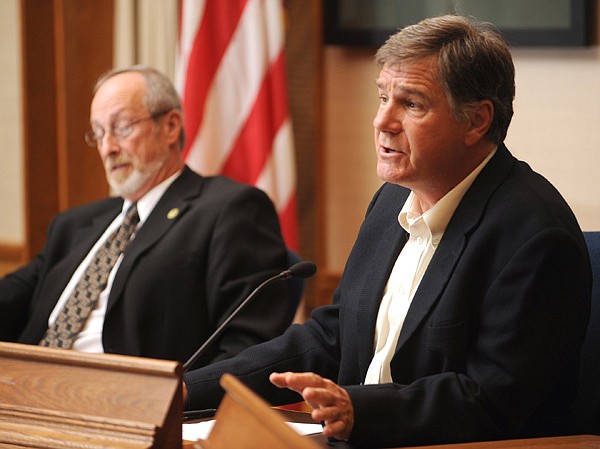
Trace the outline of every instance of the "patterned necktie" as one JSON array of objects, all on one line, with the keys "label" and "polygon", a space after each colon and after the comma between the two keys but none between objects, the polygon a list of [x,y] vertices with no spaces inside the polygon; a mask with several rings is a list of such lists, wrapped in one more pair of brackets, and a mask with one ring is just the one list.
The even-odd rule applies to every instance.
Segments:
[{"label": "patterned necktie", "polygon": [[124,220],[120,227],[111,234],[106,241],[98,250],[59,314],[55,322],[46,332],[45,336],[40,342],[41,346],[56,347],[70,349],[76,337],[83,327],[92,310],[96,307],[100,293],[106,288],[109,275],[119,256],[126,248],[139,220],[135,202],[127,212]]}]

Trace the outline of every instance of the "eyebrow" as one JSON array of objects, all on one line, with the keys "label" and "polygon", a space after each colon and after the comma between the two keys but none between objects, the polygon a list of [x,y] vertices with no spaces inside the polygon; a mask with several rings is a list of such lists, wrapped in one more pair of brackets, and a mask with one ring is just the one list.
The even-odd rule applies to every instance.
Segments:
[{"label": "eyebrow", "polygon": [[[413,89],[397,85],[396,86],[393,91],[393,92],[397,94],[406,94],[419,97],[424,99],[428,99],[430,97],[422,91],[417,89]],[[387,83],[383,82],[376,78],[375,82],[378,88],[383,90],[387,89]]]},{"label": "eyebrow", "polygon": [[[123,107],[122,108],[116,111],[110,115],[109,119],[110,119],[109,123],[113,125],[118,116],[124,112],[127,112],[127,108]],[[101,124],[98,121],[94,120],[90,120],[90,125],[96,124],[99,125]]]}]

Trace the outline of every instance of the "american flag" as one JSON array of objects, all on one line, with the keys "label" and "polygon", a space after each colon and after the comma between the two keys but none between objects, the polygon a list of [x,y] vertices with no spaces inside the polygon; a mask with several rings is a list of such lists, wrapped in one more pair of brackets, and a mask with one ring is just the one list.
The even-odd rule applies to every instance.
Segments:
[{"label": "american flag", "polygon": [[179,43],[175,80],[182,98],[185,114],[186,144],[183,155],[189,166],[203,175],[222,174],[242,182],[256,186],[265,191],[275,204],[287,246],[295,250],[298,246],[296,215],[296,178],[292,131],[286,87],[284,52],[283,8],[280,0],[180,0]]}]

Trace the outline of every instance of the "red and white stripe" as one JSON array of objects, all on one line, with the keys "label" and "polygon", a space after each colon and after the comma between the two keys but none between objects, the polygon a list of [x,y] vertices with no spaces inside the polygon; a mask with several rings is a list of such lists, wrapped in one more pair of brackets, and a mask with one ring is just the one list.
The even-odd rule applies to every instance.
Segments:
[{"label": "red and white stripe", "polygon": [[184,158],[189,166],[203,175],[223,174],[239,181],[259,187],[270,196],[279,214],[283,234],[288,246],[297,250],[298,243],[296,217],[296,180],[291,121],[289,114],[286,87],[284,53],[283,12],[280,0],[181,0],[179,47],[175,81],[182,98],[185,114],[186,146],[184,150]]}]

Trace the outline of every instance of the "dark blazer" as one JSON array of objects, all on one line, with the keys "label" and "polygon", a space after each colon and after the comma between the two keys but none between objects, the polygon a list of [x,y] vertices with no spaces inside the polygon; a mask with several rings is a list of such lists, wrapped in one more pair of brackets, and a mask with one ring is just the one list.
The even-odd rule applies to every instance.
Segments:
[{"label": "dark blazer", "polygon": [[[161,198],[125,252],[109,296],[102,338],[105,352],[183,361],[187,360],[234,308],[261,282],[286,268],[287,252],[280,233],[278,219],[272,203],[262,191],[222,177],[201,177],[186,167]],[[47,242],[40,254],[29,264],[0,280],[0,340],[37,344],[46,330],[49,316],[74,271],[109,224],[121,210],[123,201],[119,198],[110,198],[61,213],[50,223]],[[198,364],[230,356],[251,345],[279,335],[289,325],[290,307],[286,285],[275,283],[262,293],[231,323],[211,350]],[[178,210],[178,214],[168,212]]]},{"label": "dark blazer", "polygon": [[331,305],[318,308],[304,325],[293,325],[283,336],[249,349],[233,359],[188,373],[185,378],[192,408],[215,406],[220,398],[216,383],[221,373],[231,372],[272,403],[291,402],[299,398],[268,384],[268,374],[273,371],[314,371],[346,387],[354,405],[355,426],[349,442],[361,447],[369,445],[380,447],[497,439],[562,433],[566,410],[575,393],[579,353],[589,313],[591,278],[585,241],[574,215],[556,190],[525,163],[517,161],[502,144],[468,190],[452,218],[413,299],[400,335],[392,365],[393,384],[361,385],[373,355],[375,322],[383,291],[395,261],[408,236],[398,223],[398,215],[410,191],[392,184],[384,184],[372,200]]}]

